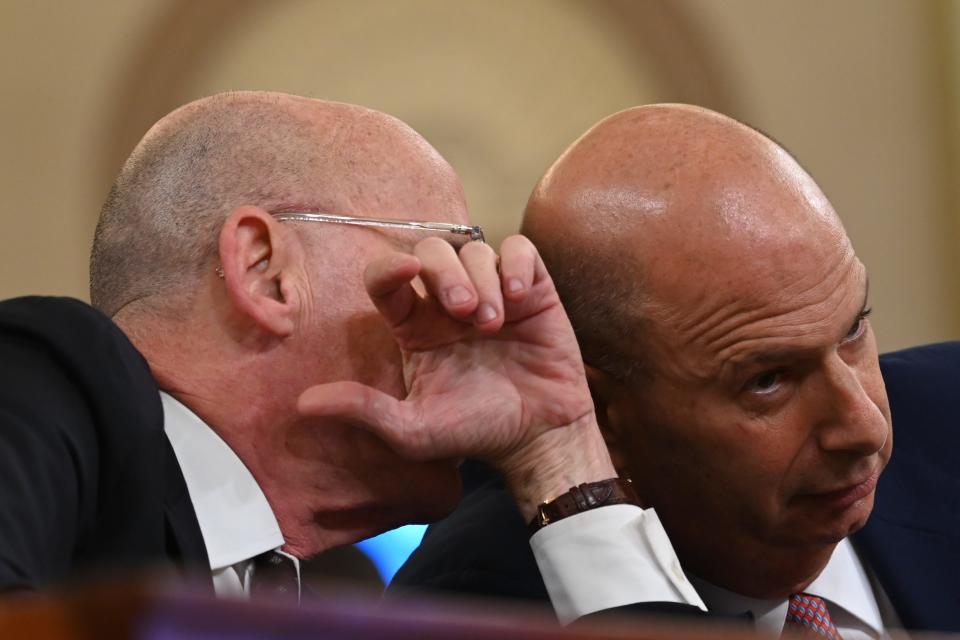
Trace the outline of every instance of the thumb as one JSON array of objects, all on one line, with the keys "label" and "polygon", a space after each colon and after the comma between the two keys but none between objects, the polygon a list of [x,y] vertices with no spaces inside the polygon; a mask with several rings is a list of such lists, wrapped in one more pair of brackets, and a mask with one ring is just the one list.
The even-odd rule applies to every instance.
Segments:
[{"label": "thumb", "polygon": [[415,457],[415,452],[403,437],[405,420],[403,403],[395,398],[372,387],[354,381],[341,381],[313,386],[304,391],[298,398],[297,409],[301,416],[329,418],[348,423],[369,431],[383,440],[397,453],[406,457]]}]

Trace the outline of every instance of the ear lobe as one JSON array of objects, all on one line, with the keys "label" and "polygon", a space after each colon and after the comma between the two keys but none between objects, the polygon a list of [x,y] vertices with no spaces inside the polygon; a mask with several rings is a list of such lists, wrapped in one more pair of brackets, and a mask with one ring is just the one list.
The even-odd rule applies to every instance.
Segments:
[{"label": "ear lobe", "polygon": [[288,299],[285,279],[292,278],[291,267],[296,252],[290,241],[281,231],[279,222],[261,208],[249,205],[236,208],[227,218],[219,235],[219,252],[224,282],[228,296],[235,309],[264,331],[278,337],[285,337],[293,333],[295,312],[294,301]]},{"label": "ear lobe", "polygon": [[622,395],[622,384],[614,379],[608,374],[590,365],[585,364],[586,377],[594,404],[599,427],[610,454],[614,466],[620,475],[625,477],[629,476],[628,449],[626,445],[626,429],[630,426],[625,423],[623,415],[619,407]]}]

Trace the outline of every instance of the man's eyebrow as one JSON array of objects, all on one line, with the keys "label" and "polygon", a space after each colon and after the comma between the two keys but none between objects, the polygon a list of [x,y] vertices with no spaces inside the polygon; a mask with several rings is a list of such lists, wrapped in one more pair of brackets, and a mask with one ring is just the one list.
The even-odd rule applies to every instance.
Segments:
[{"label": "man's eyebrow", "polygon": [[862,320],[869,312],[869,275],[865,279],[865,281],[862,302],[856,314],[847,326],[852,327]]},{"label": "man's eyebrow", "polygon": [[754,351],[749,353],[736,361],[727,361],[723,367],[724,371],[727,375],[736,373],[744,369],[760,364],[777,364],[796,357],[804,353],[808,353],[813,350],[808,347],[801,347],[786,347],[765,349],[761,351]]}]

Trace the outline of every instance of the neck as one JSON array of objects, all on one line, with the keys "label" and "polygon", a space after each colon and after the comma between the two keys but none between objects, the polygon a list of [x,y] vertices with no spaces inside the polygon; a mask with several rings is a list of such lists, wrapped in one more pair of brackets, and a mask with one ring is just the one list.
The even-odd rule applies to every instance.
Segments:
[{"label": "neck", "polygon": [[[362,511],[346,504],[328,505],[324,497],[341,495],[328,475],[331,467],[324,463],[324,451],[317,438],[301,426],[295,413],[296,397],[283,398],[275,391],[252,388],[248,382],[262,380],[262,376],[239,365],[232,374],[200,375],[185,380],[180,374],[184,371],[199,372],[202,368],[168,367],[151,358],[151,369],[160,387],[190,409],[225,442],[252,474],[270,505],[285,540],[284,550],[300,558],[306,559],[334,547],[352,543],[380,532],[363,526]],[[218,381],[228,380],[232,389],[225,389]],[[244,398],[257,398],[258,402],[246,402]]]},{"label": "neck", "polygon": [[228,444],[248,468],[270,504],[285,540],[284,550],[302,559],[307,559],[332,548],[353,543],[402,524],[402,518],[377,504],[354,479],[357,475],[352,469],[341,466],[319,434],[325,432],[322,426],[307,423],[295,416],[274,417],[262,415],[242,423],[208,422]]},{"label": "neck", "polygon": [[774,599],[783,598],[802,591],[819,576],[829,561],[837,544],[825,545],[810,549],[798,550],[793,549],[773,550],[759,545],[753,546],[740,542],[726,543],[713,538],[710,549],[724,549],[722,554],[709,553],[698,544],[687,545],[679,540],[673,540],[678,555],[682,558],[685,569],[718,587],[746,596],[759,599]]}]

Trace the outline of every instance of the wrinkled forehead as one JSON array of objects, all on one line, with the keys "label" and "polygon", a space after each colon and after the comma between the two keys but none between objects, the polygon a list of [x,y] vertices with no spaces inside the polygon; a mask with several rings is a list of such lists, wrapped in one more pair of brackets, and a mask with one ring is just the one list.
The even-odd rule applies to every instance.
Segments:
[{"label": "wrinkled forehead", "polygon": [[675,256],[675,260],[661,262],[650,277],[651,301],[648,311],[653,333],[652,340],[666,356],[691,369],[687,374],[707,378],[716,374],[724,361],[740,351],[764,347],[794,346],[816,348],[838,339],[863,305],[866,287],[866,273],[842,230],[806,236],[797,235],[766,239],[766,244],[717,243],[712,249]]}]

